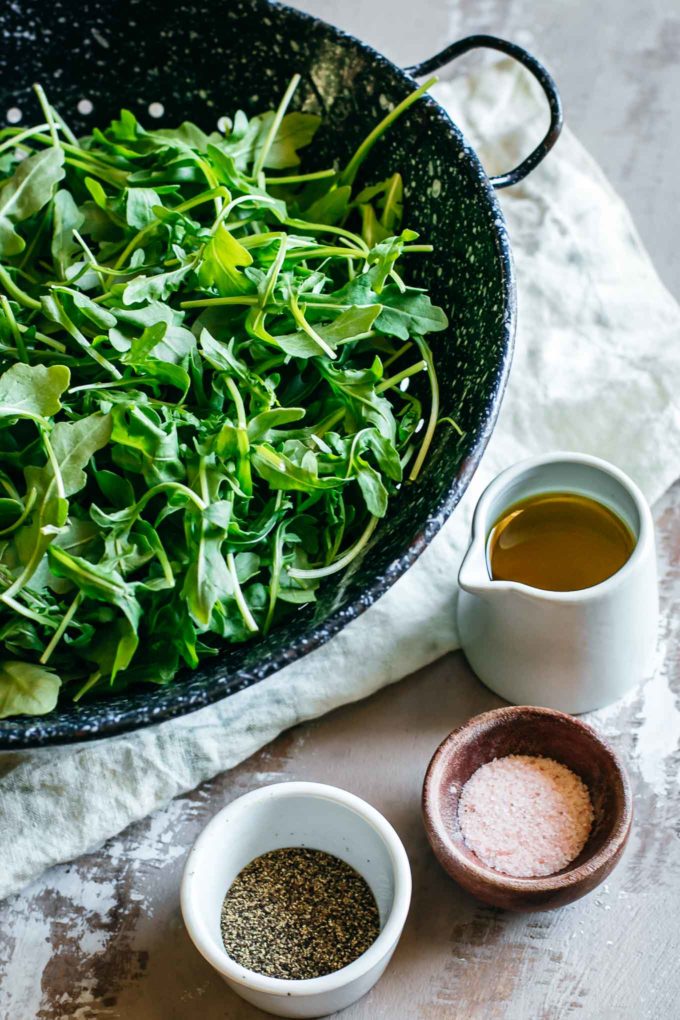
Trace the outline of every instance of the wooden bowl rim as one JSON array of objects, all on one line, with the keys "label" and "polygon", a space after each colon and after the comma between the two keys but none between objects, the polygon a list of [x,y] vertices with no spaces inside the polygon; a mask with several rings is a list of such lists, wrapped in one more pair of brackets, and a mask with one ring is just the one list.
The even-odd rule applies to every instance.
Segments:
[{"label": "wooden bowl rim", "polygon": [[[633,817],[633,803],[629,779],[621,758],[608,741],[598,734],[592,726],[566,713],[536,706],[508,706],[478,714],[453,730],[440,744],[431,759],[425,775],[422,794],[422,810],[427,836],[436,855],[442,864],[451,866],[458,872],[473,876],[489,890],[529,893],[548,893],[574,887],[590,879],[620,854],[629,836]],[[587,737],[600,748],[610,760],[621,788],[622,805],[610,835],[600,849],[576,867],[564,869],[554,875],[523,878],[505,875],[474,859],[464,856],[444,824],[439,808],[441,784],[438,779],[442,765],[473,730],[493,721],[508,726],[533,716],[550,717],[572,727]]]}]

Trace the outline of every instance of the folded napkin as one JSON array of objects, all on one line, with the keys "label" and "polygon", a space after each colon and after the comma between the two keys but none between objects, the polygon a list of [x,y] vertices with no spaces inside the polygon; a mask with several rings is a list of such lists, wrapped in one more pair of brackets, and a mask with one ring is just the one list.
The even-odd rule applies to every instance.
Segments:
[{"label": "folded napkin", "polygon": [[[16,890],[52,864],[75,857],[204,780],[235,765],[290,726],[366,696],[456,647],[454,580],[467,538],[471,512],[483,486],[500,470],[526,455],[562,448],[598,454],[616,463],[633,476],[651,501],[657,498],[680,472],[680,309],[660,282],[623,205],[596,164],[568,130],[542,166],[524,183],[500,194],[513,246],[519,294],[519,326],[513,367],[500,418],[481,465],[463,502],[423,556],[376,605],[324,646],[269,679],[192,715],[118,738],[64,750],[55,749],[0,758],[0,898]],[[471,77],[436,87],[436,95],[477,147],[490,172],[507,169],[529,150],[542,123],[544,101],[512,63],[503,61]]]}]

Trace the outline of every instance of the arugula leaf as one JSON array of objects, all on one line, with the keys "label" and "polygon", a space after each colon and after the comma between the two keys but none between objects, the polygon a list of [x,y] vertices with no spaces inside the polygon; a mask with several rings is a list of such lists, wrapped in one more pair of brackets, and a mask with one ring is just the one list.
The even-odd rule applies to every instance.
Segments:
[{"label": "arugula leaf", "polygon": [[175,269],[149,276],[142,274],[127,284],[123,293],[123,301],[125,305],[132,305],[148,301],[163,301],[180,288],[188,273],[193,269],[194,265],[192,261],[188,261]]},{"label": "arugula leaf", "polygon": [[208,137],[202,130],[192,123],[186,121],[176,128],[164,128],[145,133],[145,138],[159,139],[162,145],[172,144],[180,147],[199,152],[205,152],[209,143]]},{"label": "arugula leaf", "polygon": [[73,260],[74,256],[81,250],[73,235],[74,230],[80,230],[85,218],[69,191],[61,189],[56,192],[53,202],[53,229],[51,245],[51,253],[59,279],[66,279],[66,270]]},{"label": "arugula leaf", "polygon": [[0,377],[0,417],[17,418],[23,417],[36,418],[44,418],[57,413],[61,407],[60,398],[69,385],[70,379],[70,370],[64,365],[45,366],[21,364],[17,363],[8,368]]},{"label": "arugula leaf", "polygon": [[253,260],[251,255],[221,223],[217,230],[206,246],[198,273],[199,282],[206,288],[215,288],[221,296],[243,293],[251,290],[249,281],[239,269],[252,265]]},{"label": "arugula leaf", "polygon": [[13,256],[21,253],[25,248],[25,241],[15,229],[16,225],[32,216],[43,208],[51,199],[54,188],[64,177],[64,151],[57,146],[28,157],[21,162],[11,178],[3,184],[0,190],[0,257]]},{"label": "arugula leaf", "polygon": [[126,670],[130,665],[139,646],[139,637],[134,627],[126,616],[119,616],[107,621],[106,626],[96,633],[86,647],[83,653],[88,662],[96,664],[100,673],[109,677],[110,687],[120,672]]},{"label": "arugula leaf", "polygon": [[368,305],[380,303],[383,307],[375,323],[375,328],[384,335],[393,336],[406,341],[414,334],[422,336],[429,332],[437,332],[448,328],[448,319],[442,309],[432,304],[428,295],[418,288],[406,287],[403,292],[394,284],[389,284],[378,293],[374,290],[375,269],[357,277],[333,296],[339,301],[350,302],[357,305]]},{"label": "arugula leaf", "polygon": [[[264,167],[278,169],[290,168],[300,164],[300,156],[298,150],[310,144],[321,122],[317,115],[295,112],[284,116],[273,142],[264,161]],[[255,163],[263,146],[275,115],[272,111],[260,117],[259,133],[255,139],[251,158]]]},{"label": "arugula leaf", "polygon": [[342,221],[348,211],[351,198],[351,186],[333,187],[305,208],[302,214],[303,218],[315,223],[334,225]]},{"label": "arugula leaf", "polygon": [[266,437],[270,431],[281,425],[301,420],[305,415],[305,408],[272,408],[254,416],[248,423],[247,431],[250,442]]},{"label": "arugula leaf", "polygon": [[372,515],[378,517],[384,517],[387,510],[389,495],[379,473],[370,465],[361,461],[355,474],[366,503],[367,508]]},{"label": "arugula leaf", "polygon": [[115,308],[111,309],[117,321],[117,326],[109,331],[109,337],[112,344],[117,350],[125,352],[131,349],[133,342],[126,333],[155,327],[164,322],[166,329],[162,336],[150,350],[158,360],[179,364],[185,364],[196,347],[196,340],[192,332],[182,325],[183,314],[158,301],[150,301],[139,309],[127,309]]},{"label": "arugula leaf", "polygon": [[335,477],[320,477],[313,471],[308,468],[294,464],[289,458],[282,453],[276,451],[269,443],[263,443],[253,448],[251,460],[254,469],[275,490],[312,492],[330,489],[335,489],[344,484],[344,479]]},{"label": "arugula leaf", "polygon": [[122,357],[121,360],[126,363],[140,365],[144,363],[148,357],[157,347],[163,340],[167,331],[167,322],[158,322],[153,325],[145,328],[140,336],[132,340],[130,348]]},{"label": "arugula leaf", "polygon": [[59,677],[48,668],[21,661],[6,660],[0,663],[0,718],[22,715],[36,716],[48,713],[55,708],[61,683]]},{"label": "arugula leaf", "polygon": [[[381,310],[380,305],[360,307],[351,306],[328,325],[315,325],[315,331],[333,351],[340,344],[364,337],[371,329]],[[302,358],[317,357],[322,353],[318,344],[306,333],[300,330],[292,334],[276,334],[274,338],[280,347],[289,355]]]},{"label": "arugula leaf", "polygon": [[[84,470],[95,453],[103,448],[110,440],[112,429],[112,415],[96,413],[72,422],[60,422],[55,425],[50,437],[51,446],[59,468],[65,496],[69,497],[79,492],[86,485],[87,477]],[[28,488],[34,487],[39,491],[46,489],[52,483],[53,473],[49,464],[40,470],[29,466],[25,472]]]},{"label": "arugula leaf", "polygon": [[125,210],[126,222],[137,230],[141,230],[155,222],[157,218],[153,208],[163,205],[157,191],[151,188],[139,187],[135,187],[126,189]]},{"label": "arugula leaf", "polygon": [[27,493],[35,493],[35,509],[29,521],[16,532],[15,545],[22,568],[17,578],[8,590],[22,590],[35,575],[48,548],[61,534],[66,524],[69,505],[68,498],[76,494],[85,486],[87,479],[84,469],[94,453],[108,443],[111,433],[111,422],[108,416],[97,413],[74,422],[60,422],[55,426],[50,438],[52,456],[42,468],[28,466],[25,470]]},{"label": "arugula leaf", "polygon": [[200,544],[198,555],[187,571],[181,594],[186,600],[190,614],[201,630],[208,630],[213,610],[218,600],[233,597],[233,583],[222,549],[224,535],[217,536],[204,538]]},{"label": "arugula leaf", "polygon": [[428,295],[415,288],[406,287],[403,292],[391,283],[381,291],[380,298],[383,308],[374,326],[379,332],[406,340],[414,334],[422,336],[429,332],[439,332],[448,328],[448,319],[442,309],[433,305]]}]

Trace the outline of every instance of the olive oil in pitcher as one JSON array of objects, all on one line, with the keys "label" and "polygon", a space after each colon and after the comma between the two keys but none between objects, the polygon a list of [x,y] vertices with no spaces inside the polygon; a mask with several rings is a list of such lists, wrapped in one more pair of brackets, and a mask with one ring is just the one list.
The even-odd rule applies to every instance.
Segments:
[{"label": "olive oil in pitcher", "polygon": [[535,588],[551,591],[574,591],[588,588],[600,583],[614,574],[627,562],[636,544],[635,537],[625,522],[608,507],[586,496],[568,492],[551,492],[532,495],[506,509],[491,530],[488,545],[488,563],[492,579],[517,581]]}]

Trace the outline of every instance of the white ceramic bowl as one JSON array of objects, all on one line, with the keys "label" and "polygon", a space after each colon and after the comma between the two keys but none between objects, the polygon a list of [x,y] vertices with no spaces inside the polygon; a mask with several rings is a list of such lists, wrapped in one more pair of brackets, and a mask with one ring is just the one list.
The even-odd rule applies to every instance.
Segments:
[{"label": "white ceramic bowl", "polygon": [[[186,927],[196,947],[236,993],[260,1009],[282,1017],[320,1017],[344,1008],[368,992],[385,970],[399,939],[410,907],[411,875],[407,855],[395,830],[380,813],[358,797],[332,786],[306,782],[292,782],[266,786],[240,797],[221,810],[206,826],[189,854],[182,881],[181,906]],[[238,873],[257,856],[274,849],[302,846],[322,850],[343,859],[365,878],[377,900],[381,923],[381,934],[366,952],[349,965],[333,973],[309,980],[274,979],[248,970],[231,959],[223,947],[220,930],[220,915],[223,898]]]}]

